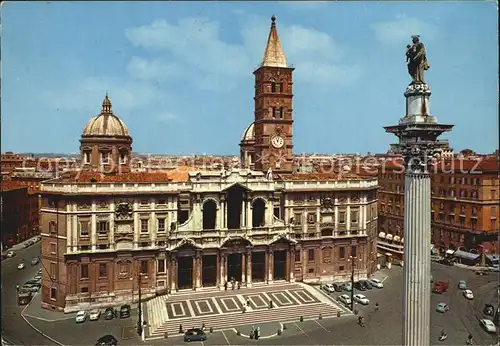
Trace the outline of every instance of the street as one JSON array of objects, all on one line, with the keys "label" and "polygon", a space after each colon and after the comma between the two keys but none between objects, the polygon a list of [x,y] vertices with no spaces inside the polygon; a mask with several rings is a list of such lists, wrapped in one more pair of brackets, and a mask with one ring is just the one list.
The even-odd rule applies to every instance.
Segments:
[{"label": "street", "polygon": [[[356,304],[359,314],[365,318],[366,326],[362,327],[357,324],[357,317],[343,314],[341,318],[316,319],[302,322],[287,322],[281,336],[276,335],[281,323],[259,323],[266,336],[273,336],[256,341],[242,335],[248,335],[251,326],[232,328],[210,334],[204,345],[218,345],[255,344],[270,345],[278,343],[283,345],[304,344],[367,344],[392,345],[401,343],[402,273],[402,268],[395,266],[391,270],[383,269],[374,276],[384,281],[384,289],[374,289],[362,292],[371,302],[366,306]],[[17,256],[2,261],[2,310],[2,330],[4,338],[14,344],[35,344],[52,345],[56,344],[43,336],[27,324],[21,315],[21,311],[31,324],[64,345],[77,344],[94,344],[99,337],[108,334],[114,335],[122,345],[137,345],[139,341],[135,333],[135,324],[137,320],[137,310],[133,310],[130,318],[122,320],[118,319],[106,321],[102,318],[94,322],[88,321],[77,325],[74,319],[74,314],[64,314],[40,309],[40,295],[36,296],[27,308],[17,306],[16,284],[21,285],[36,274],[39,265],[32,267],[29,263],[33,257],[39,255],[41,245],[38,243],[28,248],[17,250]],[[451,282],[448,291],[443,294],[432,293],[431,334],[431,343],[438,345],[463,345],[470,332],[474,338],[474,345],[491,345],[495,343],[495,337],[483,331],[477,320],[482,317],[483,304],[497,302],[497,277],[494,272],[487,276],[478,276],[471,270],[432,263],[433,279]],[[469,288],[475,293],[475,299],[471,301],[465,299],[457,286],[459,280],[466,280]],[[183,342],[182,337],[171,337],[167,339],[150,340],[148,344],[176,345]],[[442,315],[434,310],[438,302],[446,302],[450,307],[450,311]],[[445,343],[437,341],[442,328],[450,335]],[[17,265],[22,258],[28,264],[24,270],[18,270]],[[375,312],[374,304],[379,302],[380,310]],[[334,293],[329,296],[333,299],[343,293]],[[237,330],[241,332],[241,336],[236,334]]]}]

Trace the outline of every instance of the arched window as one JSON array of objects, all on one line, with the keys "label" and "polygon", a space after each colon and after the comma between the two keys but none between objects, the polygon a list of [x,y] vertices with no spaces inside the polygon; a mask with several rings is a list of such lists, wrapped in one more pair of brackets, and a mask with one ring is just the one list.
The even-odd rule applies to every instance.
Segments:
[{"label": "arched window", "polygon": [[203,229],[206,230],[211,230],[216,229],[216,225],[217,207],[216,203],[212,200],[210,199],[206,201],[205,201],[203,205]]},{"label": "arched window", "polygon": [[282,93],[284,92],[284,83],[282,80],[279,84],[279,92]]},{"label": "arched window", "polygon": [[283,107],[280,107],[279,110],[279,118],[282,119],[283,119],[284,115],[284,111]]},{"label": "arched window", "polygon": [[265,226],[265,208],[266,210],[265,202],[262,198],[257,198],[252,204],[252,227],[261,227]]},{"label": "arched window", "polygon": [[272,107],[272,118],[275,119],[276,119],[277,108],[276,107]]},{"label": "arched window", "polygon": [[274,93],[276,92],[276,83],[273,79],[273,81],[271,81],[271,92]]}]

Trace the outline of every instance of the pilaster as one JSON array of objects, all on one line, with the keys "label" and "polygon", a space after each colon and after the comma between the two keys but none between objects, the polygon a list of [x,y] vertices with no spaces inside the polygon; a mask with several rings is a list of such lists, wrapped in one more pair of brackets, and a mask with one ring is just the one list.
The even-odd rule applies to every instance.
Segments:
[{"label": "pilaster", "polygon": [[253,284],[252,283],[252,248],[250,247],[246,249],[246,258],[247,262],[246,267],[247,272],[246,273],[246,286],[250,288]]},{"label": "pilaster", "polygon": [[110,202],[110,206],[111,212],[109,218],[109,238],[110,246],[113,250],[115,247],[115,241],[114,237],[115,231],[115,204],[114,202]]},{"label": "pilaster", "polygon": [[97,209],[95,201],[92,201],[92,207],[91,226],[91,249],[92,251],[96,251],[97,237],[97,226],[96,209]]},{"label": "pilaster", "polygon": [[252,224],[253,220],[253,214],[252,201],[250,198],[247,202],[247,228],[251,229],[253,226]]},{"label": "pilaster", "polygon": [[133,206],[133,249],[138,249],[139,245],[140,229],[140,221],[138,211],[139,207],[139,203],[136,201],[134,201]]},{"label": "pilaster", "polygon": [[268,264],[268,284],[273,283],[274,279],[273,280],[274,268],[274,250],[272,246],[270,246],[267,251],[268,251],[268,259],[269,257]]},{"label": "pilaster", "polygon": [[294,274],[295,270],[295,252],[296,250],[294,245],[292,245],[290,249],[290,264],[289,281],[293,283],[294,281],[295,283],[295,278]]}]

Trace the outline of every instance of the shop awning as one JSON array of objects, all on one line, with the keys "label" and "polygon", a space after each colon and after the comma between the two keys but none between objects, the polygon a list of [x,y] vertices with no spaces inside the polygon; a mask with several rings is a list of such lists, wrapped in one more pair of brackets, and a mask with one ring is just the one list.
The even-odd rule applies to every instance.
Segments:
[{"label": "shop awning", "polygon": [[387,234],[386,237],[387,240],[392,240],[393,239],[393,235],[391,234]]},{"label": "shop awning", "polygon": [[396,235],[397,236],[394,236],[393,240],[396,242],[398,242],[402,239],[400,237]]},{"label": "shop awning", "polygon": [[448,255],[452,255],[456,252],[454,250],[448,249],[447,251],[446,249],[446,254]]},{"label": "shop awning", "polygon": [[383,232],[380,232],[378,235],[378,237],[384,239],[386,236],[387,235]]},{"label": "shop awning", "polygon": [[469,252],[461,251],[463,250],[458,250],[454,252],[454,256],[457,257],[468,260],[473,261],[477,260],[480,256],[479,254],[474,254]]}]

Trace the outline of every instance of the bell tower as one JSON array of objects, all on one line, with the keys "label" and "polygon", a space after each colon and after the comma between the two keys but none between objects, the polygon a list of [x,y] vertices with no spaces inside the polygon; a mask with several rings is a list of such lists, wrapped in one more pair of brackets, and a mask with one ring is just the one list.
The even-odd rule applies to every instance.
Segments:
[{"label": "bell tower", "polygon": [[293,94],[292,90],[293,82],[292,76],[294,68],[288,66],[285,55],[282,49],[276,26],[276,17],[272,15],[270,32],[262,62],[254,72],[255,77],[254,118],[255,144],[255,169],[263,171],[271,170],[275,172],[288,173],[293,173],[293,159],[292,154],[293,144],[292,123],[293,125],[292,104]]}]

